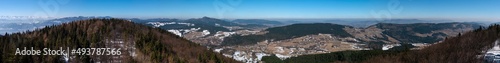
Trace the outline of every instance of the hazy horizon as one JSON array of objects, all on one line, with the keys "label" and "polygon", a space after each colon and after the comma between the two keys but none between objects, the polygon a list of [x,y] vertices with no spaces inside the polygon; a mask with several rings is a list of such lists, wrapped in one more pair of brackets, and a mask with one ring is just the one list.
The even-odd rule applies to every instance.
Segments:
[{"label": "hazy horizon", "polygon": [[204,16],[221,19],[349,19],[354,18],[383,20],[390,19],[439,19],[462,20],[480,20],[493,21],[500,20],[497,16],[500,16],[500,8],[495,8],[495,6],[500,6],[500,0],[483,0],[479,1],[469,0],[145,0],[123,0],[119,1],[107,0],[0,0],[0,8],[5,9],[0,11],[3,12],[0,16],[31,16],[54,17],[88,16],[108,16],[126,18],[174,18],[181,19],[200,18]]}]

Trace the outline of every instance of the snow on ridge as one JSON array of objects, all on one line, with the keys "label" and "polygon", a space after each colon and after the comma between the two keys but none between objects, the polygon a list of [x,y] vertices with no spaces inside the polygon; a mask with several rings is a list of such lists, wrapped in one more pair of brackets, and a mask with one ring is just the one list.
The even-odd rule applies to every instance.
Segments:
[{"label": "snow on ridge", "polygon": [[223,51],[223,48],[218,48],[220,49],[214,49],[214,51],[219,53],[222,49]]},{"label": "snow on ridge", "polygon": [[219,39],[222,39],[231,35],[236,34],[236,32],[225,32],[220,31],[216,32],[217,33],[213,36],[218,36]]},{"label": "snow on ridge", "polygon": [[284,51],[282,47],[274,47],[278,50],[275,52],[281,53],[285,52]]},{"label": "snow on ridge", "polygon": [[215,26],[220,26],[220,24],[215,23]]},{"label": "snow on ridge", "polygon": [[182,33],[178,30],[167,30],[167,31],[179,36],[182,36]]},{"label": "snow on ridge", "polygon": [[[150,24],[154,26],[155,27],[160,27],[166,25],[168,23],[155,22],[149,22],[146,24]],[[175,22],[174,21],[174,23],[175,23]]]},{"label": "snow on ridge", "polygon": [[478,57],[481,57],[482,56],[486,62],[491,63],[495,63],[499,61],[500,59],[498,55],[500,55],[500,46],[498,45],[499,41],[500,40],[496,40],[494,43],[492,48],[488,50],[482,52],[487,52],[481,55],[478,55]]},{"label": "snow on ridge", "polygon": [[245,59],[247,58],[243,55],[246,54],[245,52],[237,51],[233,54],[232,58],[233,56],[233,60],[234,59],[238,61],[242,61],[246,62]]},{"label": "snow on ridge", "polygon": [[491,53],[497,55],[499,55],[500,53],[500,46],[498,45],[498,41],[499,40],[495,41],[494,46],[492,48],[487,51],[487,53]]},{"label": "snow on ridge", "polygon": [[146,24],[150,24],[154,26],[155,27],[159,27],[169,24],[178,24],[190,26],[194,26],[194,24],[188,23],[174,22],[149,22]]},{"label": "snow on ridge", "polygon": [[211,33],[207,30],[203,30],[202,33],[203,33],[202,36],[205,36],[210,34]]},{"label": "snow on ridge", "polygon": [[196,26],[194,24],[188,23],[178,23],[176,24],[181,24],[189,26]]},{"label": "snow on ridge", "polygon": [[[176,30],[174,29],[168,30],[166,31],[170,32],[174,34],[182,37],[184,33],[188,33],[192,31],[196,31],[201,29],[199,28],[192,28],[190,29],[180,29]],[[208,33],[209,33],[209,32],[208,31]],[[208,34],[207,33],[207,35],[208,35]]]},{"label": "snow on ridge", "polygon": [[[233,53],[231,54],[223,54],[224,56],[229,57],[238,61],[240,61],[246,63],[259,63],[263,56],[270,56],[270,54],[268,54],[261,52],[252,52],[238,51],[238,50]],[[214,49],[214,51],[219,52],[221,52],[219,51],[224,49],[222,48],[217,48],[219,49]]]},{"label": "snow on ridge", "polygon": [[410,43],[414,46],[425,46],[430,44],[424,43]]}]

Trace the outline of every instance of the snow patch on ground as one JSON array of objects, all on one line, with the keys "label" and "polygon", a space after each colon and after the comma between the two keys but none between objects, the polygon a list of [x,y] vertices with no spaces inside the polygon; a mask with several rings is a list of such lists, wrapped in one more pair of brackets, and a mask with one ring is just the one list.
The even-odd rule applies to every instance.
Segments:
[{"label": "snow patch on ground", "polygon": [[[363,50],[372,50],[368,48],[359,47],[359,46],[363,46],[367,44],[352,43],[350,43],[352,47],[351,46],[352,49]],[[343,43],[347,43],[349,42],[345,42]]]},{"label": "snow patch on ground", "polygon": [[237,51],[233,54],[232,58],[233,56],[233,60],[234,59],[238,61],[241,61],[246,62],[246,58],[248,58],[243,54],[247,54],[245,52]]},{"label": "snow patch on ground", "polygon": [[280,54],[275,54],[277,57],[283,60],[289,58],[293,56],[284,55]]},{"label": "snow patch on ground", "polygon": [[428,46],[430,44],[424,43],[410,43],[414,46]]},{"label": "snow patch on ground", "polygon": [[69,62],[69,58],[70,59],[68,54],[64,54],[63,57],[65,61],[65,62]]},{"label": "snow patch on ground", "polygon": [[218,48],[220,49],[214,49],[215,52],[219,52],[224,49],[222,48]]},{"label": "snow patch on ground", "polygon": [[178,30],[167,30],[167,31],[179,36],[182,36],[182,33]]},{"label": "snow patch on ground", "polygon": [[205,36],[210,34],[211,33],[207,30],[203,30],[202,33],[203,33],[202,36]]},{"label": "snow patch on ground", "polygon": [[[193,31],[197,31],[201,29],[199,28],[192,28],[190,29],[180,29],[174,30],[176,29],[166,30],[169,32],[174,33],[174,34],[182,37],[183,34],[188,33]],[[211,33],[205,30],[202,32],[207,35]]]},{"label": "snow patch on ground", "polygon": [[159,22],[149,22],[146,24],[150,24],[154,26],[155,27],[159,27],[163,26],[167,24],[175,24],[175,22],[163,22],[165,23]]},{"label": "snow patch on ground", "polygon": [[261,53],[256,53],[255,56],[257,56],[257,61],[260,61],[261,60],[263,56],[269,56],[269,54]]},{"label": "snow patch on ground", "polygon": [[178,24],[190,26],[194,26],[194,24],[188,23],[184,23],[178,22],[180,23],[174,22],[149,22],[145,24],[150,24],[154,26],[155,27],[159,27],[169,24]]},{"label": "snow patch on ground", "polygon": [[496,63],[500,62],[500,46],[498,45],[499,41],[498,43],[499,40],[495,41],[496,42],[492,45],[495,45],[490,49],[486,51],[486,54],[484,54],[484,61],[485,59],[487,63]]},{"label": "snow patch on ground", "polygon": [[236,33],[237,32],[225,32],[219,31],[213,36],[216,36],[220,39],[222,40],[223,38],[227,37]]},{"label": "snow patch on ground", "polygon": [[400,44],[386,44],[388,45],[383,45],[382,50],[388,50],[393,47],[400,46],[402,45]]},{"label": "snow patch on ground", "polygon": [[281,53],[283,53],[284,52],[283,47],[274,47],[277,49],[276,52]]},{"label": "snow patch on ground", "polygon": [[215,26],[220,26],[220,24],[215,23]]},{"label": "snow patch on ground", "polygon": [[496,55],[500,55],[500,46],[498,45],[498,41],[495,41],[494,46],[486,52],[489,53],[491,53]]},{"label": "snow patch on ground", "polygon": [[179,24],[190,26],[196,26],[194,24],[188,23],[176,23]]},{"label": "snow patch on ground", "polygon": [[[268,54],[260,52],[253,52],[237,51],[233,52],[235,53],[229,54],[223,54],[224,56],[233,58],[234,59],[238,61],[240,61],[246,63],[259,63],[263,56],[268,56],[271,54]],[[223,49],[221,48],[213,50],[215,51],[219,50],[217,51],[221,52],[219,51]]]}]

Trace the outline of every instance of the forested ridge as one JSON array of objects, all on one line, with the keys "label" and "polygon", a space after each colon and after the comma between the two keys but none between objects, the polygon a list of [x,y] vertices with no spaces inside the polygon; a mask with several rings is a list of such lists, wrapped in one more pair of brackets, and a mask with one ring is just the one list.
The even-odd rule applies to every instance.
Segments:
[{"label": "forested ridge", "polygon": [[483,55],[481,54],[485,54],[484,50],[485,51],[493,47],[495,41],[499,39],[500,34],[500,25],[495,24],[488,27],[487,28],[481,27],[480,28],[466,33],[460,34],[457,36],[449,38],[447,38],[442,42],[429,46],[423,49],[400,53],[396,55],[394,55],[380,56],[369,59],[363,62],[368,63],[376,62],[387,63],[479,63],[483,62]]},{"label": "forested ridge", "polygon": [[[60,47],[69,47],[70,49],[83,48],[122,48],[123,50],[121,56],[89,55],[71,55],[68,62],[82,62],[86,63],[93,62],[115,62],[115,61],[131,63],[174,63],[240,63],[232,59],[225,57],[219,53],[212,52],[205,47],[182,38],[159,28],[154,28],[134,23],[126,20],[110,18],[111,19],[94,19],[75,21],[58,25],[47,26],[41,29],[37,29],[32,31],[19,32],[19,33],[6,34],[0,37],[0,58],[0,63],[14,63],[18,62],[23,63],[30,62],[53,63],[61,63],[66,62],[64,56],[58,55],[14,55],[16,48],[29,47],[40,50],[44,48],[57,49]],[[124,43],[116,43],[112,41],[120,41]]]},{"label": "forested ridge", "polygon": [[344,51],[327,53],[321,54],[303,55],[289,58],[282,60],[273,55],[269,56],[265,56],[261,59],[265,62],[278,63],[302,63],[306,62],[319,63],[332,63],[330,62],[339,63],[346,63],[344,62],[351,63],[480,63],[484,62],[482,55],[486,53],[485,51],[493,47],[495,41],[499,39],[500,34],[500,25],[494,25],[487,27],[488,28],[480,27],[475,30],[460,34],[454,37],[450,37],[446,38],[441,42],[432,45],[419,50],[409,50],[410,47],[415,47],[404,43],[402,47],[395,47],[390,49],[386,51],[378,50],[372,50],[350,51]]},{"label": "forested ridge", "polygon": [[261,35],[248,35],[244,36],[234,35],[233,36],[224,38],[222,45],[242,45],[255,44],[260,41],[268,40],[272,40],[276,41],[290,39],[308,35],[321,33],[326,34],[332,34],[332,36],[347,37],[352,37],[352,35],[351,35],[344,30],[342,29],[346,27],[351,27],[349,26],[342,25],[327,23],[313,23],[311,24],[295,24],[287,26],[275,27],[266,29],[265,31],[268,31],[268,33]]},{"label": "forested ridge", "polygon": [[[451,23],[424,23],[404,24],[397,24],[385,23],[381,23],[373,25],[381,29],[384,29],[383,33],[394,38],[399,41],[407,43],[434,43],[442,40],[445,38],[439,38],[439,36],[449,36],[446,34],[441,32],[437,33],[433,33],[433,31],[435,31],[449,29],[455,30],[456,29],[463,29],[469,27],[476,29],[480,27],[481,26],[477,24],[463,23],[453,22]],[[422,37],[415,35],[416,33],[423,34],[427,34],[432,33],[431,36],[423,37]]]}]

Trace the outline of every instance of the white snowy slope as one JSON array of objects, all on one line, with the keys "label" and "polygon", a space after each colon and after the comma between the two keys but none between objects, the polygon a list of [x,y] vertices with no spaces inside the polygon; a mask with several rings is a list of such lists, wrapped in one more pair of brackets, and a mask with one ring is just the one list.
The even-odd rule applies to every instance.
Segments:
[{"label": "white snowy slope", "polygon": [[393,47],[400,46],[402,45],[400,44],[385,44],[387,45],[383,45],[382,50],[388,50]]},{"label": "white snowy slope", "polygon": [[[193,28],[189,29],[175,29],[167,30],[167,31],[179,36],[181,36],[181,37],[185,34],[193,31],[197,31],[201,29],[199,28]],[[203,30],[203,34],[206,35],[210,34],[211,33],[207,30]]]},{"label": "white snowy slope", "polygon": [[182,33],[178,30],[167,30],[167,31],[179,36],[182,36]]},{"label": "white snowy slope", "polygon": [[485,61],[490,62],[496,63],[500,62],[500,46],[498,45],[499,41],[498,43],[499,40],[498,40],[492,45],[494,45],[491,49],[487,50],[485,54],[481,55],[478,56],[483,56]]}]

